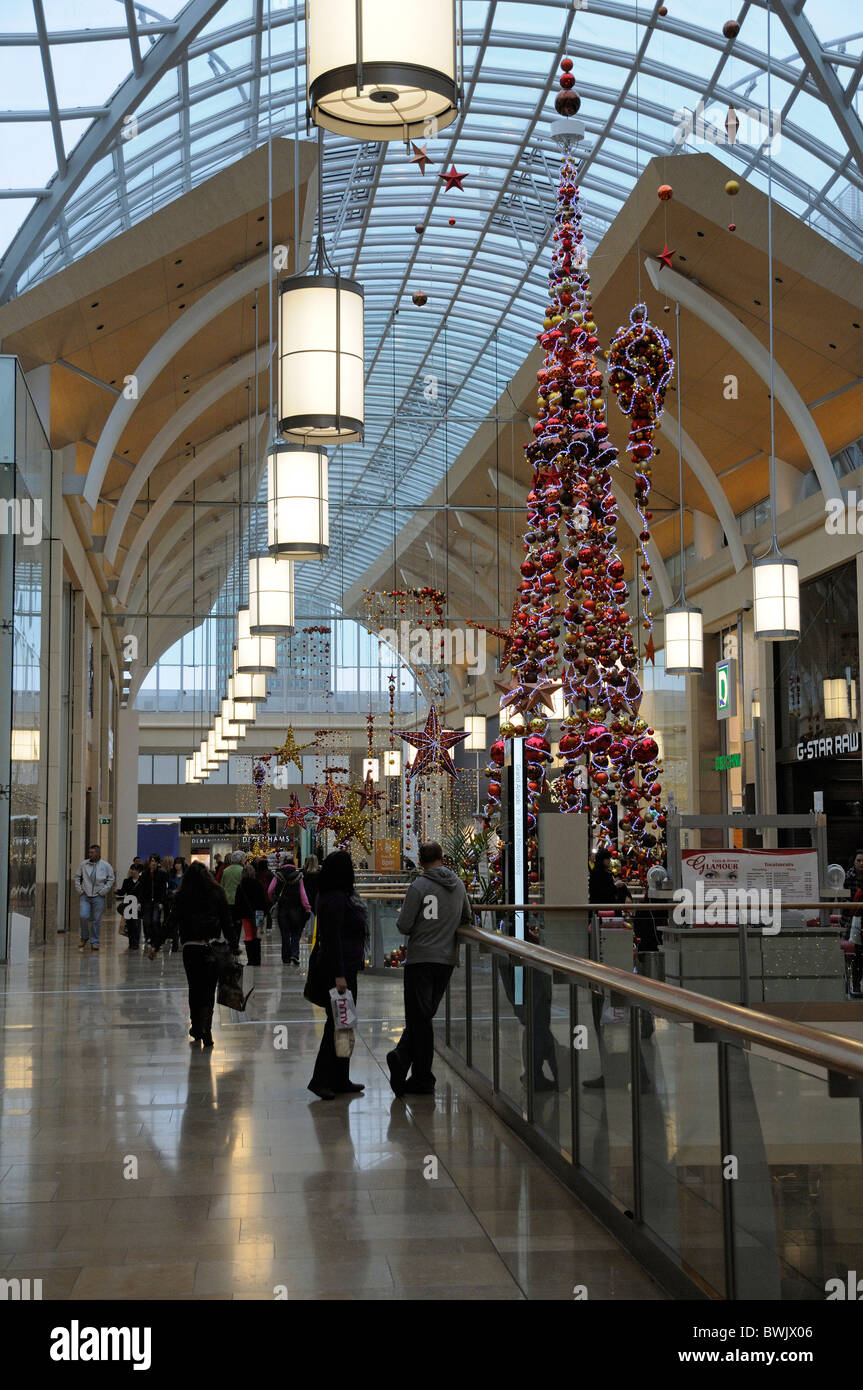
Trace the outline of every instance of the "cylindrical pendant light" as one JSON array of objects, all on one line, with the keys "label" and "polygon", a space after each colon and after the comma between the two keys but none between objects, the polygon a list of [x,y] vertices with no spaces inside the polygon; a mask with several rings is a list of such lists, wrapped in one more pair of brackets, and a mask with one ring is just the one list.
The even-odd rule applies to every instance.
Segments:
[{"label": "cylindrical pendant light", "polygon": [[253,636],[250,631],[250,611],[248,605],[238,609],[237,622],[236,660],[238,673],[274,673],[278,670],[276,637],[271,636]]},{"label": "cylindrical pendant light", "polygon": [[290,559],[268,555],[254,555],[249,558],[249,628],[251,636],[275,635],[292,632],[294,628],[294,583],[293,564]]},{"label": "cylindrical pendant light", "polygon": [[375,757],[368,757],[363,760],[363,777],[364,781],[370,778],[372,782],[376,784],[379,780],[379,759]]},{"label": "cylindrical pendant light", "polygon": [[245,736],[246,725],[255,722],[256,714],[256,706],[251,703],[239,704],[227,698],[222,701],[221,712],[224,728],[233,730],[242,730],[242,732],[230,733],[232,737],[241,738]]},{"label": "cylindrical pendant light", "polygon": [[228,753],[236,750],[238,742],[231,731],[231,727],[226,729],[221,716],[217,716],[214,721],[215,745],[217,753]]},{"label": "cylindrical pendant light", "polygon": [[676,353],[678,421],[679,529],[680,551],[680,592],[677,602],[665,612],[665,669],[667,674],[681,675],[702,673],[704,668],[703,647],[703,615],[701,610],[687,601],[685,590],[684,501],[683,482],[682,439],[683,434],[680,335],[680,302],[676,306]]},{"label": "cylindrical pendant light", "polygon": [[235,701],[239,700],[258,703],[267,699],[266,674],[250,673],[240,673],[237,667],[238,655],[236,645],[233,650],[232,663],[232,675],[229,681],[229,697]]},{"label": "cylindrical pendant light", "polygon": [[386,750],[383,755],[384,763],[384,778],[395,777],[401,776],[401,754],[400,750]]},{"label": "cylindrical pendant light", "polygon": [[194,763],[193,757],[186,757],[184,761],[185,767],[184,781],[186,785],[194,784],[198,780],[195,774]]},{"label": "cylindrical pendant light", "polygon": [[753,560],[754,608],[754,634],[756,638],[784,641],[800,638],[800,614],[798,562],[781,554],[777,545],[768,555]]},{"label": "cylindrical pendant light", "polygon": [[341,135],[375,141],[429,137],[453,123],[458,109],[457,35],[454,0],[425,0],[393,5],[391,0],[315,0],[307,5],[306,24],[307,48],[306,62],[308,106],[314,123]]},{"label": "cylindrical pendant light", "polygon": [[486,716],[470,715],[464,718],[464,727],[468,730],[469,736],[464,745],[465,750],[478,752],[486,750]]},{"label": "cylindrical pendant light", "polygon": [[207,736],[208,763],[212,771],[214,763],[217,766],[228,759],[228,750],[219,748],[215,731],[211,730]]},{"label": "cylindrical pendant light", "polygon": [[704,669],[703,646],[703,629],[702,610],[682,601],[665,611],[665,668],[667,674],[679,674],[700,673]]},{"label": "cylindrical pendant light", "polygon": [[282,280],[279,289],[278,388],[278,433],[303,444],[340,444],[361,438],[364,420],[364,311],[363,288],[358,282],[325,272],[321,263],[318,274]]},{"label": "cylindrical pendant light", "polygon": [[[797,562],[783,555],[778,545],[775,479],[775,379],[773,287],[774,283],[773,256],[773,159],[772,137],[767,141],[768,159],[768,178],[767,203],[769,397],[770,425],[769,485],[772,525],[772,547],[767,555],[753,560],[754,634],[756,638],[781,641],[799,639],[800,633],[799,577]],[[767,110],[771,111],[772,89],[771,0],[767,0],[766,56],[767,60]]]},{"label": "cylindrical pendant light", "polygon": [[295,560],[322,559],[329,554],[328,457],[322,450],[305,448],[301,445],[277,442],[268,451],[268,491],[267,495],[268,547],[271,555],[283,555]]}]

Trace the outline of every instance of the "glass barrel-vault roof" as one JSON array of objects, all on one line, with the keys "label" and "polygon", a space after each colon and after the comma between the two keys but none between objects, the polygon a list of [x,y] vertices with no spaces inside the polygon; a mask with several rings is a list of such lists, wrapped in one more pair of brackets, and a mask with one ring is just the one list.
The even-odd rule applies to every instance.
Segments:
[{"label": "glass barrel-vault roof", "polygon": [[[423,176],[398,143],[383,146],[326,136],[324,218],[330,259],[365,285],[366,298],[367,426],[365,442],[336,451],[331,471],[331,556],[324,566],[301,566],[298,586],[320,601],[337,602],[422,503],[484,419],[531,345],[546,300],[547,242],[554,207],[558,152],[549,135],[556,61],[566,51],[573,59],[586,130],[582,168],[589,250],[596,245],[650,158],[700,147],[680,134],[685,111],[704,112],[708,127],[723,132],[725,112],[767,109],[767,0],[740,0],[738,41],[726,42],[721,31],[733,8],[726,0],[710,0],[660,16],[646,0],[591,0],[583,9],[563,0],[464,0],[464,103],[460,119],[428,145],[434,163]],[[306,138],[304,5],[285,0],[161,0],[153,5],[130,0],[5,0],[0,17],[0,83],[3,93],[4,179],[0,209],[0,299],[21,292],[274,136]],[[809,0],[794,6],[775,2],[771,22],[773,106],[782,124],[773,148],[774,192],[780,202],[858,259],[863,258],[863,129],[859,115],[863,22],[858,0]],[[734,174],[766,187],[765,132],[756,119],[742,119],[735,144],[712,146]],[[468,175],[463,192],[444,193],[438,174],[453,162]],[[415,289],[429,295],[422,311],[411,303]]]}]

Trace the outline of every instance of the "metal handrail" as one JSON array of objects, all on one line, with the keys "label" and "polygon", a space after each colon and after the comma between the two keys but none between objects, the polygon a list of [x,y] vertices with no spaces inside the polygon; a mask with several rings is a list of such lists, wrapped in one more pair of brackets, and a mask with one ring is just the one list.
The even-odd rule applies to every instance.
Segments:
[{"label": "metal handrail", "polygon": [[579,957],[567,956],[544,947],[473,927],[461,927],[458,934],[463,942],[494,950],[576,981],[607,988],[641,1006],[672,1014],[709,1030],[782,1052],[844,1076],[863,1077],[863,1043],[835,1038],[800,1024],[778,1020],[750,1009],[714,1000],[678,987],[651,980],[617,968],[598,964]]}]

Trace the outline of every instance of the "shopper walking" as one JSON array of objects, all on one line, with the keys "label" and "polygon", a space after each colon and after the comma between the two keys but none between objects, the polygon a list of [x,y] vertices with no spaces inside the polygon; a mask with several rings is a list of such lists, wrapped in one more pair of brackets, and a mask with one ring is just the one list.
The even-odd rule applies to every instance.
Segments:
[{"label": "shopper walking", "polygon": [[232,921],[231,934],[228,938],[235,953],[239,950],[240,921],[235,910],[235,902],[237,889],[242,878],[245,857],[241,852],[237,851],[230,856],[230,860],[223,871],[220,885],[224,891],[231,911]]},{"label": "shopper walking", "polygon": [[316,904],[320,879],[320,862],[316,854],[309,854],[303,864],[303,886],[312,914],[316,912]]},{"label": "shopper walking", "polygon": [[257,875],[255,860],[244,867],[236,892],[234,906],[234,917],[240,922],[244,935],[248,965],[258,967],[261,963],[261,947],[260,930],[263,923],[267,907],[267,894]]},{"label": "shopper walking", "polygon": [[436,1087],[432,1068],[434,1045],[433,1021],[458,958],[457,932],[460,926],[470,924],[473,916],[465,885],[453,870],[444,866],[442,846],[436,841],[419,846],[420,872],[408,889],[397,922],[398,930],[409,938],[404,968],[405,1028],[395,1049],[386,1056],[394,1094],[431,1094]]},{"label": "shopper walking", "polygon": [[168,896],[168,876],[161,867],[158,855],[152,853],[139,883],[140,891],[139,895],[142,909],[142,925],[145,944],[152,939],[154,926],[160,926],[166,905]]},{"label": "shopper walking", "polygon": [[140,885],[142,869],[138,862],[134,861],[131,865],[127,876],[123,881],[118,898],[120,912],[125,924],[129,951],[137,951],[140,941],[141,919]]},{"label": "shopper walking", "polygon": [[268,896],[274,912],[281,937],[281,962],[299,967],[299,944],[301,934],[310,916],[311,908],[304,886],[303,875],[289,856],[283,863],[270,883]]},{"label": "shopper walking", "polygon": [[75,876],[75,885],[79,895],[79,907],[80,929],[79,951],[85,951],[88,941],[92,952],[99,952],[101,922],[106,899],[115,881],[114,871],[110,863],[101,857],[101,848],[97,843],[89,847],[87,858],[81,862]]},{"label": "shopper walking", "polygon": [[[210,945],[222,937],[229,939],[231,916],[225,893],[202,863],[194,862],[189,867],[173,900],[173,913],[177,921],[189,991],[190,1038],[208,1048],[213,1046],[212,1023],[218,979],[218,966]],[[149,953],[150,960],[154,960],[169,929],[165,923],[156,923]]]},{"label": "shopper walking", "polygon": [[312,1078],[307,1088],[322,1099],[332,1099],[337,1094],[360,1093],[365,1087],[349,1080],[350,1058],[337,1057],[335,1050],[335,1032],[329,992],[333,987],[343,994],[349,989],[356,1002],[358,973],[363,969],[368,926],[365,908],[355,893],[355,878],[352,860],[346,851],[335,851],[326,857],[321,869],[318,887],[316,945],[310,960],[305,996],[326,1010],[326,1019]]}]

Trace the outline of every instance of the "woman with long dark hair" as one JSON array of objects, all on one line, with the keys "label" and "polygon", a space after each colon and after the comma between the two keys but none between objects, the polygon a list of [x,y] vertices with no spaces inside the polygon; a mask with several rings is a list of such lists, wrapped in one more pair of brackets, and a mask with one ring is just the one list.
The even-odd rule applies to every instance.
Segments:
[{"label": "woman with long dark hair", "polygon": [[355,1094],[365,1088],[349,1079],[350,1058],[336,1056],[333,1018],[329,991],[334,987],[342,994],[349,989],[356,1001],[358,972],[364,967],[367,927],[367,917],[363,905],[355,893],[354,867],[349,853],[337,850],[325,858],[320,873],[316,906],[317,916],[316,944],[310,961],[306,997],[326,1010],[326,1020],[312,1078],[307,1088],[322,1099],[332,1099],[337,1094]]},{"label": "woman with long dark hair", "polygon": [[[214,1046],[211,1030],[218,976],[217,962],[209,944],[221,938],[230,939],[232,926],[230,910],[225,893],[202,863],[196,861],[189,866],[173,899],[174,915],[183,949],[183,961],[189,987],[190,1039],[207,1047]],[[156,927],[149,955],[150,960],[154,959],[161,944],[159,937],[171,930],[161,923]]]}]

